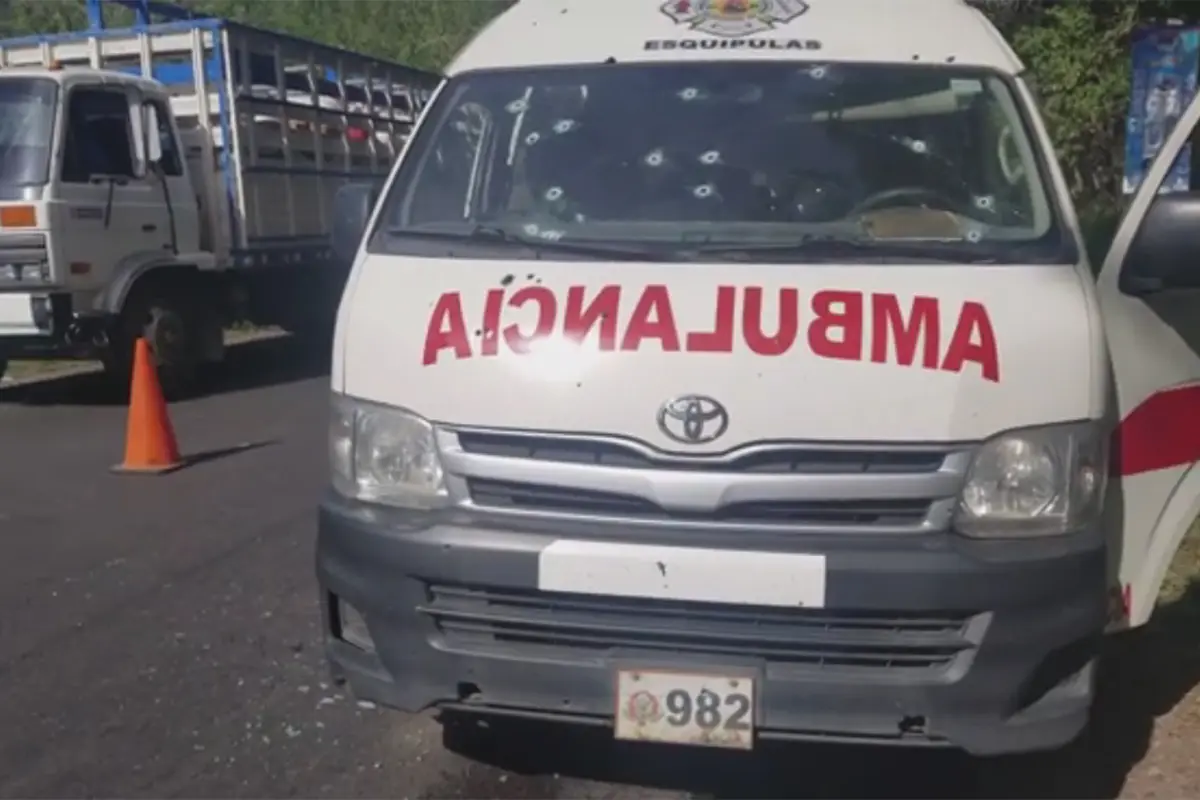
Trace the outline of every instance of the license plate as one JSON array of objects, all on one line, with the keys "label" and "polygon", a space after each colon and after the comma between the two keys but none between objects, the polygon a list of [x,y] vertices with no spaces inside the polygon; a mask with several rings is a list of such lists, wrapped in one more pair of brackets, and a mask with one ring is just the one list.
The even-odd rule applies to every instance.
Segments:
[{"label": "license plate", "polygon": [[621,739],[750,750],[754,746],[754,680],[743,675],[727,675],[670,672],[655,670],[618,670],[616,684],[615,737]]}]

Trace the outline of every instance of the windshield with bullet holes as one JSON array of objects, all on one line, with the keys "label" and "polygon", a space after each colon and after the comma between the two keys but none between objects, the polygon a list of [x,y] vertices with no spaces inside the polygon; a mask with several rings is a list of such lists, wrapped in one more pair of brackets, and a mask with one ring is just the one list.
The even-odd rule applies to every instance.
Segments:
[{"label": "windshield with bullet holes", "polygon": [[371,247],[403,252],[406,240],[486,233],[494,240],[515,242],[635,244],[663,249],[782,248],[799,242],[853,240],[856,244],[952,243],[957,252],[974,247],[989,260],[1058,261],[1070,236],[1062,226],[1015,94],[1007,80],[991,72],[952,65],[739,63],[693,62],[510,70],[459,75],[445,88],[399,170]]}]

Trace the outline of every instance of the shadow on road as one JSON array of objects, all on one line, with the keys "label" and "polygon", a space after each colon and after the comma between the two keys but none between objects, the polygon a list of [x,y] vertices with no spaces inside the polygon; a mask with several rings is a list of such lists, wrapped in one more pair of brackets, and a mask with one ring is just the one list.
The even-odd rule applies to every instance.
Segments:
[{"label": "shadow on road", "polygon": [[1193,581],[1180,599],[1159,608],[1151,625],[1113,640],[1101,674],[1100,698],[1093,727],[1074,744],[1060,752],[982,760],[944,751],[764,743],[752,754],[614,742],[609,728],[573,729],[536,723],[503,721],[501,737],[471,737],[468,725],[447,727],[444,746],[469,758],[522,774],[551,774],[685,792],[708,797],[813,798],[1117,798],[1129,772],[1146,755],[1155,719],[1173,708],[1200,680],[1200,583]]},{"label": "shadow on road", "polygon": [[[236,344],[228,349],[225,363],[210,368],[211,372],[197,398],[290,383],[329,374],[330,349],[317,347],[298,339],[284,336]],[[115,385],[100,372],[69,375],[0,390],[0,403],[18,403],[37,406],[77,405],[82,406],[124,405],[128,400],[128,388]]]}]

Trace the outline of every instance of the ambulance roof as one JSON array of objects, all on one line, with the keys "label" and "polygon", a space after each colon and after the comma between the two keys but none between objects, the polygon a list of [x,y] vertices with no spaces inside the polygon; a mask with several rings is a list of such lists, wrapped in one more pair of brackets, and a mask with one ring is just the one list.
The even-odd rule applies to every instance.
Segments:
[{"label": "ambulance roof", "polygon": [[816,62],[947,63],[990,68],[1013,75],[1023,70],[1016,55],[983,14],[962,0],[522,0],[495,19],[461,52],[447,72],[452,74],[473,70],[539,66],[637,62],[740,60],[790,60]]}]

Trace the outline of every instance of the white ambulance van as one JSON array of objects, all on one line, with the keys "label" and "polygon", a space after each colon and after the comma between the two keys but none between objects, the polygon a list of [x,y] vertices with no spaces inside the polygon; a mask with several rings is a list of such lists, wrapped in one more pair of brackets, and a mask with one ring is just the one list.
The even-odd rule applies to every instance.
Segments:
[{"label": "white ambulance van", "polygon": [[1174,552],[1200,509],[1200,195],[1155,192],[1200,116],[1200,103],[1186,111],[1125,217],[1105,264],[1090,268],[1066,185],[1018,58],[981,12],[959,0],[521,0],[478,35],[453,63],[379,198],[357,186],[341,191],[336,242],[356,255],[338,320],[332,379],[332,487],[321,508],[317,561],[332,666],[359,697],[389,706],[609,725],[617,738],[739,748],[769,739],[941,745],[986,755],[1055,748],[1075,738],[1090,717],[1100,640],[1108,630],[1145,623]]}]

